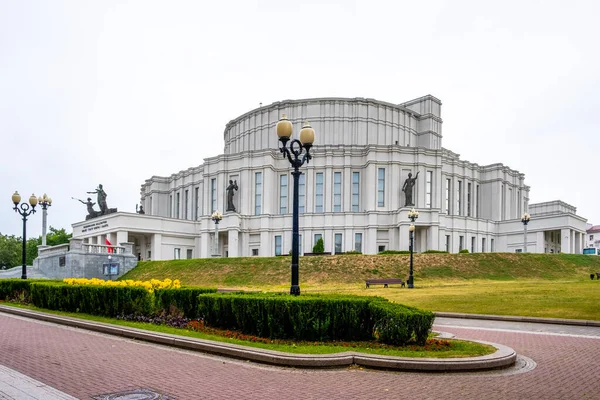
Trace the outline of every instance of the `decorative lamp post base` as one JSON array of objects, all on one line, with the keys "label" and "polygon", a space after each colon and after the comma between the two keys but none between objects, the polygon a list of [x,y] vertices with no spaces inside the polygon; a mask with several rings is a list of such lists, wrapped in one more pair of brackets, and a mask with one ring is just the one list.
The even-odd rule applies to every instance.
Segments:
[{"label": "decorative lamp post base", "polygon": [[290,294],[295,296],[300,295],[300,286],[298,285],[292,285],[290,289]]}]

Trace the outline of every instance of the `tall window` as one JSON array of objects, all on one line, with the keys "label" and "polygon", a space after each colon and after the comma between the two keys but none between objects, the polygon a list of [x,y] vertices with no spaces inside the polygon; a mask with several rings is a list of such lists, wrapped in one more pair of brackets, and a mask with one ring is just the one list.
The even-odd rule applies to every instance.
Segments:
[{"label": "tall window", "polygon": [[216,178],[212,178],[211,181],[211,213],[215,212],[217,209],[217,193],[216,182]]},{"label": "tall window", "polygon": [[458,180],[460,181],[457,181],[457,206],[456,215],[462,215],[461,212],[461,207],[462,187],[462,181]]},{"label": "tall window", "polygon": [[315,212],[320,213],[324,212],[323,211],[323,174],[322,172],[320,173],[316,173],[315,186],[316,184],[315,191]]},{"label": "tall window", "polygon": [[449,253],[450,253],[450,235],[445,235],[445,251]]},{"label": "tall window", "polygon": [[508,219],[511,219],[513,216],[512,208],[513,200],[513,193],[512,188],[509,188],[508,191],[508,198],[507,205]]},{"label": "tall window", "polygon": [[495,246],[494,239],[491,239],[490,244],[490,251],[493,252],[495,251]]},{"label": "tall window", "polygon": [[335,236],[335,253],[341,253],[342,251],[342,234],[340,233],[336,233]]},{"label": "tall window", "polygon": [[482,246],[481,251],[484,252],[486,251],[486,238],[482,238]]},{"label": "tall window", "polygon": [[432,176],[433,172],[431,171],[427,171],[426,174],[426,207],[431,209],[432,205],[432,197],[431,199],[432,191]]},{"label": "tall window", "polygon": [[282,236],[278,235],[276,236],[275,237],[275,254],[276,256],[280,256],[282,253]]},{"label": "tall window", "polygon": [[255,215],[260,215],[262,212],[262,172],[256,172],[255,175]]},{"label": "tall window", "polygon": [[280,210],[280,214],[285,214],[287,213],[288,203],[288,176],[286,175],[280,175]]},{"label": "tall window", "polygon": [[176,193],[176,218],[180,218],[180,192]]},{"label": "tall window", "polygon": [[195,189],[195,205],[194,216],[194,220],[198,220],[199,212],[199,189],[197,186]]},{"label": "tall window", "polygon": [[359,212],[359,201],[360,179],[360,172],[353,172],[352,179],[352,212]]},{"label": "tall window", "polygon": [[303,254],[302,245],[302,235],[299,235],[298,238],[298,254],[301,255]]},{"label": "tall window", "polygon": [[355,233],[355,237],[354,250],[357,252],[361,252],[362,254],[362,233]]},{"label": "tall window", "polygon": [[174,248],[174,259],[179,260],[177,259],[181,259],[181,249],[179,248]]},{"label": "tall window", "polygon": [[341,206],[341,195],[342,173],[340,172],[334,172],[334,180],[333,207],[333,211],[336,212],[341,212],[342,207]]},{"label": "tall window", "polygon": [[479,185],[476,185],[476,212],[475,214],[476,218],[480,218],[480,190]]},{"label": "tall window", "polygon": [[459,251],[463,249],[464,247],[464,236],[459,236]]},{"label": "tall window", "polygon": [[306,189],[306,176],[305,174],[301,174],[298,178],[298,209],[299,213],[304,213],[305,211],[305,201],[306,195],[305,197]]},{"label": "tall window", "polygon": [[185,190],[184,205],[184,218],[187,220],[189,217],[188,213],[189,207],[189,190]]},{"label": "tall window", "polygon": [[446,205],[446,212],[449,216],[451,214],[451,210],[450,207],[451,203],[450,198],[450,187],[451,181],[450,179],[446,179],[445,193]]},{"label": "tall window", "polygon": [[518,206],[518,211],[517,218],[519,218],[522,214],[522,202],[521,195],[521,191],[519,188],[518,192],[518,196],[517,200]]},{"label": "tall window", "polygon": [[384,198],[385,192],[385,168],[378,168],[378,176],[377,197],[378,207],[383,207],[385,204]]},{"label": "tall window", "polygon": [[472,186],[471,182],[468,182],[467,185],[467,216],[470,217],[471,215],[471,201],[472,189],[471,191]]},{"label": "tall window", "polygon": [[172,218],[173,214],[173,197],[171,194],[169,197],[169,217]]},{"label": "tall window", "polygon": [[504,185],[501,185],[501,191],[500,195],[501,199],[501,220],[504,220],[506,215],[505,212],[505,189]]},{"label": "tall window", "polygon": [[476,238],[474,237],[472,237],[471,240],[471,253],[475,253],[476,242]]}]

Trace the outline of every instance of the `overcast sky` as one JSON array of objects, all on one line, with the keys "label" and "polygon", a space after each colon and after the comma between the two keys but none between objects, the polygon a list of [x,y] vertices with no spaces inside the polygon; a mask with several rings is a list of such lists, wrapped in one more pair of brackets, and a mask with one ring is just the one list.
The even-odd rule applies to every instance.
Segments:
[{"label": "overcast sky", "polygon": [[[222,154],[225,123],[250,110],[279,100],[318,97],[367,97],[397,104],[429,93],[442,100],[443,146],[461,155],[462,159],[482,165],[500,162],[525,174],[532,203],[559,199],[576,206],[578,214],[600,225],[599,189],[600,109],[600,2],[596,1],[347,1],[323,0],[295,1],[275,0],[213,1],[0,1],[0,205],[0,233],[22,235],[21,218],[12,210],[11,195],[16,189],[25,197],[47,193],[54,201],[48,213],[48,224],[71,231],[71,224],[85,218],[87,208],[70,197],[84,198],[102,182],[109,207],[132,212],[140,198],[140,185],[153,175],[168,175],[203,163],[203,159]],[[28,236],[41,234],[41,212],[28,220]]]}]

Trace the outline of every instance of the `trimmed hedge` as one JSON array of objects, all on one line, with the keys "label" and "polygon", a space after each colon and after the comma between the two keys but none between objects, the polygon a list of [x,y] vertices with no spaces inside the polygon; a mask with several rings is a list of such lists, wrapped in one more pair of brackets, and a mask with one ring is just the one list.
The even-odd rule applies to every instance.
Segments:
[{"label": "trimmed hedge", "polygon": [[12,299],[24,292],[28,296],[29,294],[30,284],[32,280],[19,279],[13,278],[15,279],[4,279],[0,280],[0,300],[7,300]]},{"label": "trimmed hedge", "polygon": [[169,315],[180,312],[187,318],[194,319],[198,319],[198,295],[206,293],[217,293],[217,288],[180,288],[178,289],[159,289],[154,292],[155,300],[155,313],[160,314]]},{"label": "trimmed hedge", "polygon": [[383,255],[400,254],[410,254],[410,251],[408,250],[385,250],[383,251],[378,253],[378,255]]},{"label": "trimmed hedge", "polygon": [[294,296],[279,294],[204,294],[199,296],[199,314],[207,325],[225,329],[241,330],[243,333],[272,338],[314,341],[343,340],[371,340],[375,338],[385,343],[401,345],[413,340],[419,343],[424,343],[434,318],[432,313],[391,303],[384,299],[376,297],[313,295]]},{"label": "trimmed hedge", "polygon": [[70,312],[78,312],[111,317],[121,314],[141,314],[148,315],[152,313],[153,307],[153,295],[142,287],[117,287],[82,285],[68,285],[60,283],[49,283],[33,282],[30,286],[31,303],[37,307]]}]

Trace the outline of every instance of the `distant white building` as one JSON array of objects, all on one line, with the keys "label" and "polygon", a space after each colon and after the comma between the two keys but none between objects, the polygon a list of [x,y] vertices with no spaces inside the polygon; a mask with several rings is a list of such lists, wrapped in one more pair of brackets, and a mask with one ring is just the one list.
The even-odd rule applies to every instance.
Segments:
[{"label": "distant white building", "polygon": [[586,232],[586,248],[588,249],[592,248],[596,250],[596,254],[600,256],[600,225],[592,225],[590,224]]},{"label": "distant white building", "polygon": [[[502,164],[481,165],[460,159],[458,154],[442,147],[441,101],[430,95],[400,104],[395,104],[364,98],[325,98],[280,101],[248,112],[227,123],[224,134],[224,153],[204,160],[203,164],[163,177],[153,176],[141,186],[141,200],[145,215],[120,212],[73,224],[74,237],[84,239],[87,244],[104,245],[106,237],[113,244],[131,242],[140,259],[167,259],[209,257],[216,252],[225,256],[271,256],[289,253],[292,243],[292,212],[293,182],[290,165],[280,152],[275,126],[284,112],[293,124],[297,135],[303,121],[309,120],[316,133],[311,162],[303,166],[299,186],[301,253],[310,252],[318,239],[323,237],[326,252],[338,253],[353,250],[373,254],[386,250],[409,250],[409,218],[402,186],[409,173],[418,176],[413,193],[415,207],[420,213],[416,222],[415,251],[436,250],[482,252],[516,252],[524,249],[524,228],[520,218],[527,210],[531,215],[527,238],[529,252],[581,253],[585,241],[586,220],[576,214],[576,208],[560,201],[529,205],[529,187],[525,183],[523,174]],[[233,199],[236,211],[226,212],[226,189],[230,180],[237,182],[239,188]],[[218,209],[225,215],[219,226],[218,250],[214,248],[215,225],[209,216]]]}]

